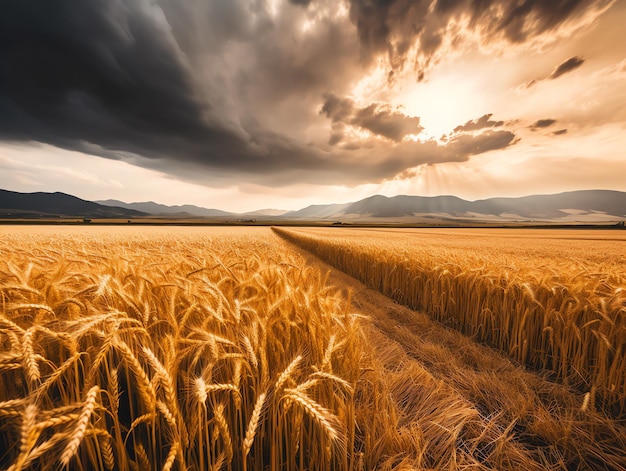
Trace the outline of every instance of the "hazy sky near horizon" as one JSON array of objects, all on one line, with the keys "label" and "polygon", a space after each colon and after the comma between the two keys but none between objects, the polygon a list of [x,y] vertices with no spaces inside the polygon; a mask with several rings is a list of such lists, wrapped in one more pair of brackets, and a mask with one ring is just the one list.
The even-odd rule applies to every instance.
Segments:
[{"label": "hazy sky near horizon", "polygon": [[469,199],[549,193],[580,189],[626,189],[626,3],[610,0],[239,0],[23,0],[0,4],[0,188],[18,191],[62,191],[87,199],[151,200],[167,204],[193,204],[235,211],[273,207],[292,209],[316,203],[354,201],[373,194],[455,195]]}]

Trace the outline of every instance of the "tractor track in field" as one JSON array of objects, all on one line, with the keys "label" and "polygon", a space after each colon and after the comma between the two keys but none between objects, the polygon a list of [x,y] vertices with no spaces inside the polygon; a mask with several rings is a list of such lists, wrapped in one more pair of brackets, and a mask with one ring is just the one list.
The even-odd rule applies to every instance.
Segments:
[{"label": "tractor track in field", "polygon": [[[626,423],[608,419],[604,415],[584,406],[585,396],[550,380],[547,374],[531,371],[513,361],[500,352],[430,319],[426,313],[414,311],[397,303],[299,247],[280,238],[283,242],[302,255],[308,263],[327,273],[329,282],[350,297],[354,309],[368,318],[363,324],[363,331],[371,350],[370,354],[381,362],[390,384],[404,380],[413,383],[418,396],[436,402],[443,408],[435,412],[411,403],[404,393],[395,394],[398,410],[406,414],[405,421],[407,425],[424,427],[425,434],[430,426],[450,427],[451,443],[441,445],[463,450],[475,458],[478,469],[577,469],[626,470],[626,457],[622,456],[626,443]],[[458,423],[448,420],[459,410],[464,410],[465,417]],[[597,423],[597,427],[588,427],[589,423]],[[605,429],[599,432],[600,423]],[[445,401],[451,407],[447,411]]]}]

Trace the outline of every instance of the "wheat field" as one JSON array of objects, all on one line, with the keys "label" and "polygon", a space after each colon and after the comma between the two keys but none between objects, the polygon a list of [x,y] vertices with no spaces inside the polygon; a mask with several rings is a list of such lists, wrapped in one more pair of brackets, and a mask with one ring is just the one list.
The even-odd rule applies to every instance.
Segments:
[{"label": "wheat field", "polygon": [[317,255],[327,262],[412,309],[424,311],[440,322],[499,349],[515,360],[536,368],[552,371],[561,382],[588,393],[593,403],[617,417],[624,417],[626,413],[626,259],[626,237],[607,238],[606,233],[561,231],[551,234],[544,231],[444,231],[434,235],[432,231],[354,230],[344,229],[332,231],[312,229],[293,231],[275,229],[280,235]]},{"label": "wheat field", "polygon": [[[0,230],[0,469],[216,470],[525,469],[626,469],[624,424],[603,414],[607,393],[596,384],[587,392],[526,370],[503,355],[430,319],[431,315],[405,309],[317,261],[264,228],[191,228],[5,227]],[[353,241],[312,232],[280,232],[338,266],[328,254],[350,253],[355,268],[371,264],[362,234]],[[385,271],[396,259],[379,248],[378,258],[367,273],[380,273],[388,284],[404,278]],[[328,241],[326,254],[312,244]],[[345,241],[359,249],[347,252]],[[457,289],[447,280],[449,293]]]},{"label": "wheat field", "polygon": [[243,237],[215,233],[210,237],[183,231],[175,235],[164,232],[146,238],[138,232],[115,231],[108,233],[13,235],[3,234],[0,273],[2,316],[0,320],[1,363],[0,404],[2,469],[56,469],[69,463],[84,469],[262,469],[265,462],[273,468],[307,466],[349,469],[356,466],[353,391],[361,357],[357,316],[352,315],[342,297],[325,284],[321,274],[304,266],[294,255],[249,231]]}]

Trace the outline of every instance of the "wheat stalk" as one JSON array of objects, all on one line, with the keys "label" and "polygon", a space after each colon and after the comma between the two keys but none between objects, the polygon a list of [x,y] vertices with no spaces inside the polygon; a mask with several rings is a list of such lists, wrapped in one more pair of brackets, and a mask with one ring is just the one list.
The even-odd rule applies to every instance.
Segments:
[{"label": "wheat stalk", "polygon": [[21,398],[19,399],[14,399],[0,402],[0,416],[7,416],[20,417],[22,414],[24,409],[24,405],[26,402],[26,398]]},{"label": "wheat stalk", "polygon": [[193,383],[193,390],[197,399],[200,404],[204,405],[208,397],[207,390],[207,385],[205,381],[202,377],[197,377]]},{"label": "wheat stalk", "polygon": [[29,452],[35,444],[39,436],[40,432],[36,426],[36,418],[38,410],[37,405],[31,402],[26,408],[23,415],[22,420],[20,450],[20,457],[18,458],[16,467],[20,469]]},{"label": "wheat stalk", "polygon": [[155,409],[156,392],[148,376],[140,362],[127,344],[120,340],[115,339],[114,344],[117,349],[126,361],[129,368],[134,374],[138,381],[137,383],[138,389],[145,405],[151,410]]},{"label": "wheat stalk", "polygon": [[243,337],[244,348],[245,347],[248,358],[250,362],[255,369],[258,369],[259,362],[254,350],[252,343],[249,337],[245,335]]},{"label": "wheat stalk", "polygon": [[112,442],[112,436],[107,432],[98,435],[98,441],[101,453],[105,467],[109,470],[115,470],[115,458],[111,442]]},{"label": "wheat stalk", "polygon": [[54,450],[57,446],[65,437],[65,433],[57,433],[52,436],[52,438],[32,448],[27,455],[24,455],[23,459],[18,458],[16,462],[7,469],[7,471],[20,471],[24,469],[28,469],[33,462],[48,452]]},{"label": "wheat stalk", "polygon": [[169,373],[150,348],[144,346],[143,351],[150,363],[156,371],[156,379],[164,386],[168,402],[171,407],[175,407],[176,402],[176,394],[172,379]]},{"label": "wheat stalk", "polygon": [[43,421],[38,422],[36,425],[37,428],[43,429],[77,421],[81,414],[68,414],[60,416],[51,417]]},{"label": "wheat stalk", "polygon": [[330,380],[341,385],[347,392],[352,393],[354,388],[349,382],[338,376],[324,371],[320,371],[312,374],[311,376],[315,378],[321,378]]},{"label": "wheat stalk", "polygon": [[213,383],[215,384],[211,384],[205,385],[205,390],[208,394],[208,392],[224,391],[230,391],[235,393],[238,394],[240,393],[239,388],[233,384],[225,383]]}]

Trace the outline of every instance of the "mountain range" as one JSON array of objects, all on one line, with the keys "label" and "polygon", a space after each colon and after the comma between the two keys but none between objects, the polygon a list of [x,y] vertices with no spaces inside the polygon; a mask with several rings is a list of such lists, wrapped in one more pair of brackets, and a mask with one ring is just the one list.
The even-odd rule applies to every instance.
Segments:
[{"label": "mountain range", "polygon": [[234,213],[219,210],[206,208],[193,205],[186,205],[168,206],[150,201],[146,202],[127,203],[117,200],[110,199],[106,200],[97,200],[96,203],[106,206],[113,207],[118,207],[142,212],[153,215],[173,215],[188,216],[205,217],[230,216]]},{"label": "mountain range", "polygon": [[549,222],[606,222],[623,220],[626,216],[626,192],[607,190],[582,190],[549,195],[537,195],[513,198],[493,198],[471,201],[452,196],[401,196],[389,197],[377,195],[351,203],[318,205],[312,205],[296,211],[285,211],[269,209],[239,214],[191,205],[169,206],[152,202],[126,203],[118,200],[88,201],[63,193],[22,193],[0,190],[0,217],[9,218],[50,217],[142,218],[158,216],[172,218],[205,218],[229,220],[237,220],[243,216],[247,222],[252,217],[273,221],[287,220],[306,221],[357,222],[391,222],[414,223],[455,221],[468,222],[544,221]]},{"label": "mountain range", "polygon": [[333,218],[364,219],[432,218],[474,220],[478,219],[497,220],[562,220],[599,221],[626,217],[626,192],[603,190],[582,190],[550,195],[537,195],[513,198],[492,198],[474,201],[469,201],[453,196],[424,197],[418,196],[401,196],[389,197],[377,195],[352,203],[345,204],[313,205],[303,209],[286,213],[284,217],[295,218]]}]

